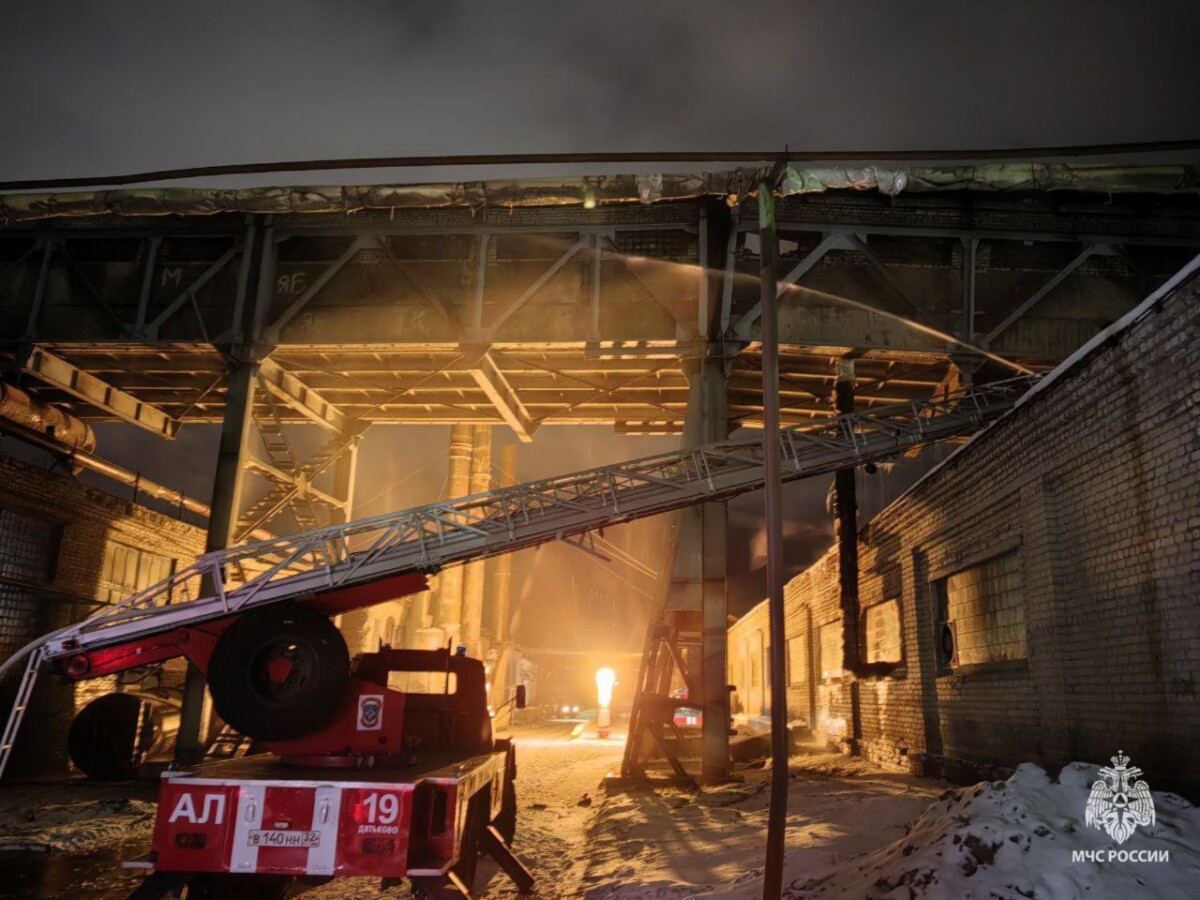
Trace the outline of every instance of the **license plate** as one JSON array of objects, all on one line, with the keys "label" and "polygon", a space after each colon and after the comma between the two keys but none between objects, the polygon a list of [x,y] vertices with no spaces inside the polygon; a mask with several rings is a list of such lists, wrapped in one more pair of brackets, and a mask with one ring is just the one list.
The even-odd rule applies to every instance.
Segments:
[{"label": "license plate", "polygon": [[315,831],[281,830],[258,829],[249,831],[247,839],[248,845],[254,847],[307,848],[317,847],[320,843],[320,832]]}]

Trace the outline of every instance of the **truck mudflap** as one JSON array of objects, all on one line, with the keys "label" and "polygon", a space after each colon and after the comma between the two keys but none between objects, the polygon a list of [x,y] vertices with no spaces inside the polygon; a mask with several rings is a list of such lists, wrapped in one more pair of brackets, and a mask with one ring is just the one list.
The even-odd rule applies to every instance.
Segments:
[{"label": "truck mudflap", "polygon": [[[436,852],[454,847],[452,814],[458,804],[456,784],[422,785],[380,782],[340,782],[336,784],[279,780],[224,782],[218,780],[167,777],[162,784],[154,834],[155,868],[161,871],[209,873],[338,876],[405,877],[410,867],[410,851],[420,848],[423,867],[448,865],[452,861]],[[414,808],[426,812],[447,811],[441,822],[423,819],[421,833],[413,835]],[[442,835],[424,834],[424,827],[439,827]],[[449,834],[448,843],[429,840]]]}]

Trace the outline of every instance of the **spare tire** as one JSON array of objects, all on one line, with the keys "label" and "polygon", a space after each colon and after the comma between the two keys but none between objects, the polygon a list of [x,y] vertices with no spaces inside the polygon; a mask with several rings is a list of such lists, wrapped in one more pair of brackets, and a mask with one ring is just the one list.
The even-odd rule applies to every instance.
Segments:
[{"label": "spare tire", "polygon": [[283,741],[308,736],[327,724],[343,699],[349,681],[349,656],[347,645],[336,627],[326,616],[305,607],[287,605],[248,612],[226,630],[216,644],[208,667],[207,680],[217,714],[239,733],[258,740]]},{"label": "spare tire", "polygon": [[68,755],[77,768],[91,779],[101,781],[126,780],[136,777],[140,761],[138,749],[142,701],[132,694],[110,693],[92,700],[74,718],[68,731]]}]

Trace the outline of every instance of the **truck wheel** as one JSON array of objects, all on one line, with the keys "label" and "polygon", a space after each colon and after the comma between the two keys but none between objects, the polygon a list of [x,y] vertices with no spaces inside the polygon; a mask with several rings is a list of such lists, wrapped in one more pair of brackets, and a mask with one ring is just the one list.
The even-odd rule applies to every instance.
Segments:
[{"label": "truck wheel", "polygon": [[344,639],[330,620],[318,612],[299,606],[282,606],[250,611],[227,629],[218,640],[208,666],[207,679],[217,714],[240,734],[264,741],[284,741],[307,736],[329,722],[344,696],[349,680],[349,653]]}]

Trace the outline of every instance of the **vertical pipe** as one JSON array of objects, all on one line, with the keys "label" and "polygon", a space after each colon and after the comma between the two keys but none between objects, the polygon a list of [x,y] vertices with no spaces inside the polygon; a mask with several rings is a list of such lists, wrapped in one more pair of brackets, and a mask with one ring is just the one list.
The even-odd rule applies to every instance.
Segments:
[{"label": "vertical pipe", "polygon": [[978,242],[977,238],[962,238],[963,254],[962,297],[962,318],[960,328],[960,339],[968,345],[974,342],[974,331],[976,296],[976,258]]},{"label": "vertical pipe", "polygon": [[[838,549],[838,566],[839,594],[843,625],[843,669],[850,673],[859,674],[861,667],[859,648],[859,608],[858,583],[856,469],[843,467],[835,472],[835,537]],[[836,377],[834,399],[838,415],[854,413],[854,372],[853,361],[843,359],[839,363]]]},{"label": "vertical pipe", "polygon": [[775,205],[772,186],[764,183],[758,187],[759,227],[761,249],[760,294],[762,309],[761,333],[762,347],[763,440],[765,469],[768,608],[769,612],[772,770],[766,856],[762,897],[777,900],[781,896],[788,785],[788,758],[789,744],[787,728],[782,557],[781,463],[777,317],[776,268],[779,250],[775,219]]},{"label": "vertical pipe", "polygon": [[[441,643],[448,639],[457,643],[461,627],[463,590],[463,566],[451,566],[439,573],[435,601],[436,616],[435,626],[441,630]],[[459,423],[452,426],[448,460],[448,472],[445,499],[454,499],[469,494],[470,469],[472,440],[472,425]]]},{"label": "vertical pipe", "polygon": [[[487,561],[482,559],[466,563],[463,567],[463,587],[461,643],[467,647],[468,654],[482,658],[483,649],[481,642],[483,605]],[[468,492],[473,495],[490,490],[491,477],[492,425],[476,425],[472,427],[472,448],[468,484]]]},{"label": "vertical pipe", "polygon": [[[511,586],[513,563],[512,554],[505,553],[495,558],[492,575],[492,636],[494,645],[498,648],[492,676],[492,707],[498,707],[508,699],[511,686],[508,674],[509,661]],[[517,483],[517,444],[506,444],[500,448],[500,461],[498,477],[499,488],[510,487]]]}]

